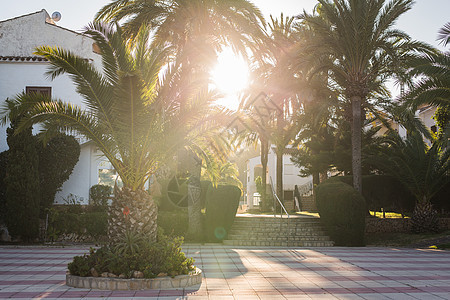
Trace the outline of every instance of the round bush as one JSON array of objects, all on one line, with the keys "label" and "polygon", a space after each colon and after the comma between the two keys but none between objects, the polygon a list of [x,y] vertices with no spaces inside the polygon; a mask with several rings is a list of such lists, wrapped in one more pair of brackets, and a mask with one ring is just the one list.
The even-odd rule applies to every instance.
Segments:
[{"label": "round bush", "polygon": [[337,246],[364,246],[365,219],[366,209],[365,199],[357,191],[347,184],[336,180],[326,181],[316,187],[316,202],[322,222]]}]

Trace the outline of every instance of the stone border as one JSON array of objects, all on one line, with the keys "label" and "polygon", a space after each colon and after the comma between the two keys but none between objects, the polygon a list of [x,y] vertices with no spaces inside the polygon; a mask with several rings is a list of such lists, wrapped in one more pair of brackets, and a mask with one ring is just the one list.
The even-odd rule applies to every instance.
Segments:
[{"label": "stone border", "polygon": [[178,275],[173,278],[168,276],[149,279],[139,279],[133,278],[129,279],[94,277],[83,277],[67,274],[66,275],[66,285],[73,287],[80,288],[108,290],[132,290],[155,289],[183,288],[202,283],[202,273],[201,269],[197,268],[186,275]]}]

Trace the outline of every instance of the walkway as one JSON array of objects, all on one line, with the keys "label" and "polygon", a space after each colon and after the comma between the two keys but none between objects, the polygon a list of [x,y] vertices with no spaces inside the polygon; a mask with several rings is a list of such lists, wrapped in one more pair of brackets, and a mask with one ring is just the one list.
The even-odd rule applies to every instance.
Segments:
[{"label": "walkway", "polygon": [[295,249],[281,248],[260,248],[231,247],[216,245],[192,245],[184,245],[186,254],[195,258],[197,266],[203,270],[204,277],[202,285],[183,290],[107,291],[90,290],[71,288],[64,285],[66,266],[73,256],[87,252],[87,247],[48,248],[32,247],[13,248],[0,246],[0,298],[45,299],[59,298],[74,299],[84,298],[91,299],[188,299],[450,299],[450,252],[427,250],[377,248],[299,248]]}]

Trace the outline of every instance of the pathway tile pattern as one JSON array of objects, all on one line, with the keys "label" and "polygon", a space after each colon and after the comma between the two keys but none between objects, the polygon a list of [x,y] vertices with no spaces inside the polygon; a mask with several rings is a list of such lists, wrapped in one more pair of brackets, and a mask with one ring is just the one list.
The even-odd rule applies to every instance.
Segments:
[{"label": "pathway tile pattern", "polygon": [[0,299],[117,299],[280,299],[450,299],[450,251],[404,249],[376,248],[294,248],[272,247],[241,247],[187,244],[183,247],[186,254],[194,258],[197,266],[203,270],[203,281],[201,285],[183,289],[128,291],[106,291],[72,288],[65,285],[65,275],[67,267],[73,256],[89,252],[89,247],[85,246],[59,248],[45,247],[0,247]]}]

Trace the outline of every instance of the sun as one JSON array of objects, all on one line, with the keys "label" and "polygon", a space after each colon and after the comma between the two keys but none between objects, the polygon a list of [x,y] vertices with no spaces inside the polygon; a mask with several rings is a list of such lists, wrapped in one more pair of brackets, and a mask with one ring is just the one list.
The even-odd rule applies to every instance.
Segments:
[{"label": "sun", "polygon": [[238,97],[238,93],[247,87],[248,84],[249,70],[248,66],[244,59],[240,55],[236,55],[230,48],[225,48],[222,52],[218,54],[218,60],[216,65],[211,72],[212,82],[213,86],[219,90],[225,97],[218,103],[231,109],[237,109],[239,102]]}]

